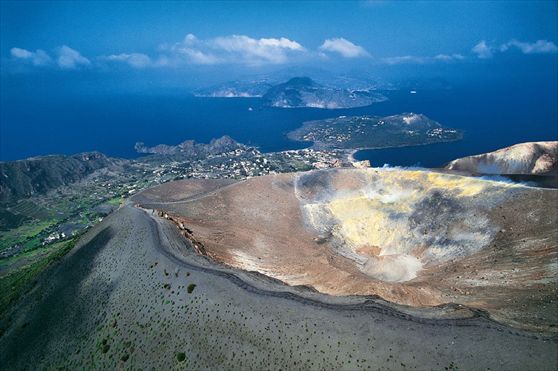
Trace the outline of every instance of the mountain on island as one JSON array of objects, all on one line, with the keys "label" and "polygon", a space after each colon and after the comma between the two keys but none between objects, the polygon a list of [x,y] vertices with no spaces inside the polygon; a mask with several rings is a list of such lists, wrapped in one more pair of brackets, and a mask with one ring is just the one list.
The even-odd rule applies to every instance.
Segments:
[{"label": "mountain on island", "polygon": [[264,104],[271,107],[288,108],[301,108],[305,107],[310,108],[335,109],[350,108],[366,106],[388,99],[381,94],[370,89],[360,90],[343,89],[339,88],[325,86],[317,83],[309,77],[295,77],[284,83],[275,86],[269,89],[263,97]]},{"label": "mountain on island", "polygon": [[199,89],[194,92],[194,95],[198,97],[223,98],[248,98],[261,97],[273,86],[271,82],[266,79],[260,79],[262,80],[239,81],[233,81],[222,84],[216,85],[206,88]]}]

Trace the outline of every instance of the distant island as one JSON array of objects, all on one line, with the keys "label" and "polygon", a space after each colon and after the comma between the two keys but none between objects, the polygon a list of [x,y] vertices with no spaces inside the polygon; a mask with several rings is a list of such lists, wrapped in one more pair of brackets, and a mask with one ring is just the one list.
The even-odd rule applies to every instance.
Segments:
[{"label": "distant island", "polygon": [[444,127],[439,123],[421,114],[409,113],[402,114],[385,117],[373,116],[341,116],[334,118],[306,122],[299,128],[287,134],[290,140],[314,142],[313,149],[351,149],[374,148],[384,148],[417,145],[454,141],[462,139],[463,134],[460,130]]},{"label": "distant island", "polygon": [[273,87],[263,96],[264,104],[271,107],[288,108],[312,108],[333,109],[352,108],[366,106],[387,100],[385,96],[373,90],[357,90],[343,89],[325,86],[317,83],[308,77],[295,77],[286,82]]},{"label": "distant island", "polygon": [[200,97],[223,98],[248,98],[261,97],[274,85],[266,79],[261,80],[245,81],[233,81],[213,86],[206,88],[202,88],[194,91],[194,96]]},{"label": "distant island", "polygon": [[347,83],[339,85],[331,86],[321,84],[308,77],[294,77],[285,82],[278,84],[269,79],[265,79],[250,81],[234,81],[195,91],[194,95],[200,97],[225,98],[262,98],[265,106],[280,108],[306,108],[337,109],[361,107],[388,100],[385,96],[379,93],[375,87],[364,87],[363,82],[357,87],[346,87]]}]

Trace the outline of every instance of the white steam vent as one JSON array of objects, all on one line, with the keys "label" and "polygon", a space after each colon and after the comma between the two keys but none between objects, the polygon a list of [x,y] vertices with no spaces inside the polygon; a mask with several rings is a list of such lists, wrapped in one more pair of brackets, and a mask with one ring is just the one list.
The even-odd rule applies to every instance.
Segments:
[{"label": "white steam vent", "polygon": [[[496,230],[489,222],[484,211],[493,203],[498,202],[498,192],[491,192],[492,198],[487,202],[485,197],[481,206],[475,196],[493,186],[493,182],[476,179],[422,171],[392,171],[388,169],[362,169],[358,181],[352,180],[350,185],[330,184],[327,175],[321,175],[322,179],[315,180],[299,179],[297,191],[307,225],[323,236],[329,236],[337,247],[338,253],[355,261],[362,272],[383,281],[402,282],[415,278],[423,268],[472,254],[489,245]],[[497,183],[501,190],[503,184]],[[312,189],[313,184],[320,185]]]}]

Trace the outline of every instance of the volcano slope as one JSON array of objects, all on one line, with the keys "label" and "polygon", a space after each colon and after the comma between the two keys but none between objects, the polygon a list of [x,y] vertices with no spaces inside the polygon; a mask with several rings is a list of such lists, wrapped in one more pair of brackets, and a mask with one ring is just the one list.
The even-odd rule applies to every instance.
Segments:
[{"label": "volcano slope", "polygon": [[180,226],[189,230],[185,234],[213,260],[234,267],[262,273],[291,285],[304,285],[330,295],[376,295],[390,302],[407,306],[420,307],[453,303],[484,310],[495,320],[517,327],[555,333],[557,320],[556,295],[558,239],[556,207],[558,192],[514,184],[425,171],[378,169],[340,169],[261,177],[213,190],[209,181],[210,191],[177,202],[157,203],[160,194],[173,194],[189,183],[173,183],[149,190],[136,198],[144,207],[162,210]]},{"label": "volcano slope", "polygon": [[[336,172],[314,172],[301,175],[286,174],[234,183],[227,181],[187,181],[168,183],[133,197],[143,208],[125,205],[87,232],[75,248],[56,266],[49,270],[11,311],[0,318],[0,364],[2,369],[107,368],[283,369],[557,369],[557,339],[551,332],[545,334],[508,327],[489,319],[484,312],[456,305],[427,306],[470,296],[443,291],[460,274],[467,280],[478,279],[478,298],[486,291],[487,303],[505,301],[509,290],[516,290],[511,306],[523,304],[528,317],[517,317],[523,323],[543,325],[533,317],[554,320],[535,308],[556,306],[550,301],[541,302],[553,277],[539,275],[529,263],[533,259],[548,263],[556,236],[547,235],[548,250],[536,248],[550,229],[541,219],[555,196],[549,191],[483,182],[482,200],[495,186],[494,200],[482,208],[506,216],[506,222],[487,211],[488,226],[498,222],[501,228],[516,227],[523,216],[532,222],[512,234],[489,230],[497,246],[516,246],[511,258],[499,257],[498,250],[486,255],[498,260],[502,267],[515,265],[537,304],[529,305],[523,299],[524,289],[505,286],[504,278],[488,276],[489,265],[480,258],[471,261],[478,251],[449,263],[431,264],[428,257],[437,253],[404,248],[398,254],[418,257],[422,265],[408,273],[388,277],[362,263],[362,257],[380,259],[390,247],[387,243],[362,249],[356,241],[343,236],[341,211],[333,206],[326,219],[317,204],[329,203],[331,195],[345,196],[384,172],[347,170]],[[347,295],[353,293],[383,293],[394,301],[408,292],[414,295],[409,301],[422,300],[422,308],[392,304],[373,296]],[[462,178],[443,177],[443,184],[430,179],[431,188],[457,187]],[[475,182],[458,193],[455,198],[473,195]],[[515,233],[525,234],[538,232],[521,244]],[[326,273],[311,270],[300,274],[301,267],[322,267]],[[502,297],[491,297],[494,291],[490,284],[499,286]],[[332,296],[297,284],[311,284]],[[404,174],[409,184],[417,184],[411,173]],[[147,208],[166,210],[167,218]],[[531,207],[513,215],[512,211],[527,206]],[[246,270],[256,268],[267,275]],[[287,286],[272,276],[293,284]],[[321,225],[334,225],[322,231]]]}]

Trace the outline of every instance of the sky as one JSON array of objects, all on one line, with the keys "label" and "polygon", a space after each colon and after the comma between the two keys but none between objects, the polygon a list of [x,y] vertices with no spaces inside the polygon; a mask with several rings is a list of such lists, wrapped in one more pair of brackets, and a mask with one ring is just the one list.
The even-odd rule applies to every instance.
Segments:
[{"label": "sky", "polygon": [[324,69],[339,72],[365,72],[383,76],[402,76],[419,77],[446,73],[456,78],[485,78],[495,75],[523,73],[526,69],[543,76],[556,75],[557,57],[557,1],[466,1],[413,2],[409,1],[277,2],[228,2],[207,1],[203,2],[31,1],[1,1],[0,55],[2,79],[7,83],[18,81],[40,81],[44,85],[55,80],[69,88],[74,85],[84,89],[94,84],[108,89],[186,85],[201,85],[215,81],[272,71],[293,66]]}]

